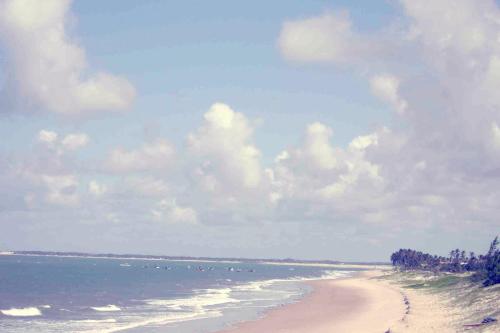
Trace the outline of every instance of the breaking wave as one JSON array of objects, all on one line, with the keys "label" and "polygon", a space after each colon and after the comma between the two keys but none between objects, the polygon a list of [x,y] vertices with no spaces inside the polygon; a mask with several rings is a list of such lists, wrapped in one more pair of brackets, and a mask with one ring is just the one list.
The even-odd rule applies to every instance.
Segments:
[{"label": "breaking wave", "polygon": [[99,307],[91,307],[93,310],[101,312],[114,312],[121,311],[121,307],[120,309],[118,306],[112,304],[108,305]]},{"label": "breaking wave", "polygon": [[29,307],[25,308],[13,308],[6,310],[0,310],[0,311],[3,315],[17,317],[24,317],[41,316],[42,314],[40,310],[36,307]]}]

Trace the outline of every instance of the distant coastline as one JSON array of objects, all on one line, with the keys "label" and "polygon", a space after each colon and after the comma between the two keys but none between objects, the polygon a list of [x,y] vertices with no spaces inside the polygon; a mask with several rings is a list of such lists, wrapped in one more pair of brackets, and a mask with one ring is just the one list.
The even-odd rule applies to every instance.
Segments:
[{"label": "distant coastline", "polygon": [[43,251],[2,251],[0,255],[13,255],[36,256],[68,257],[81,258],[106,259],[139,260],[154,260],[175,261],[198,262],[238,263],[252,263],[282,265],[302,265],[326,267],[364,268],[368,269],[374,266],[390,266],[389,262],[346,262],[327,260],[302,260],[289,258],[283,259],[236,258],[222,257],[206,257],[176,256],[154,255],[128,254],[95,253],[77,252]]}]

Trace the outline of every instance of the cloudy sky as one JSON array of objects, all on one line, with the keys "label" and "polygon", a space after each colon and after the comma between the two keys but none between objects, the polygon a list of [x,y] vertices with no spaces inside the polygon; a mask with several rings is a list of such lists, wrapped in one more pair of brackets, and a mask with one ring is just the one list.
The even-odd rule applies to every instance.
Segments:
[{"label": "cloudy sky", "polygon": [[284,257],[353,260],[387,260],[390,253],[400,247],[413,247],[443,254],[456,247],[482,252],[500,229],[500,6],[494,0],[280,1],[276,2],[111,0],[0,0],[0,250],[24,249],[235,257]]}]

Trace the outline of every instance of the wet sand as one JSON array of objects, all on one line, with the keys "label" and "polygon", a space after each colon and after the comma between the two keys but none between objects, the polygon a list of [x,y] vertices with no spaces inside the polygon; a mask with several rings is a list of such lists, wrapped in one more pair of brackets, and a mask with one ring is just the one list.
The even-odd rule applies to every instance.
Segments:
[{"label": "wet sand", "polygon": [[366,272],[356,277],[336,280],[321,280],[308,282],[314,290],[300,301],[271,310],[260,319],[241,323],[224,331],[224,333],[341,333],[382,333],[397,325],[405,315],[406,308],[401,291],[396,287],[370,278],[381,272]]}]

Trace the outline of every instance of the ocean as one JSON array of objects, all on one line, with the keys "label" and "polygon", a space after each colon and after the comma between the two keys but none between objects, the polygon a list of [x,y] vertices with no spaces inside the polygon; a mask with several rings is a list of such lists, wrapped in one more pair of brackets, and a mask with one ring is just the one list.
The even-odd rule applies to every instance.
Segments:
[{"label": "ocean", "polygon": [[0,257],[0,333],[71,332],[105,333],[109,332],[188,333],[205,333],[218,331],[240,321],[258,318],[269,308],[296,301],[310,291],[302,281],[309,279],[342,277],[351,274],[353,270],[295,265],[282,265],[239,262],[178,261],[160,260],[5,255]]}]

